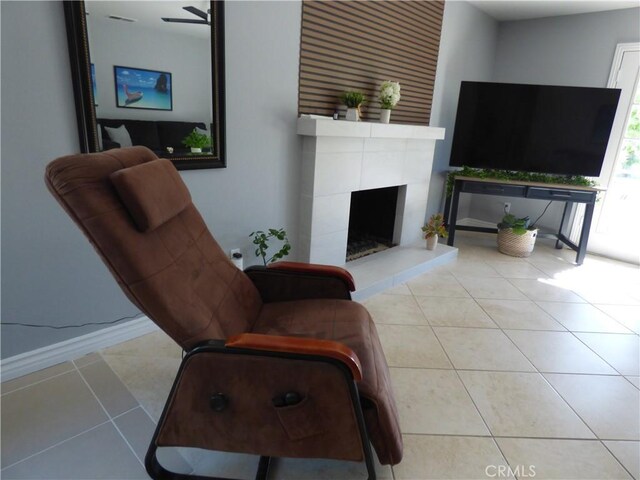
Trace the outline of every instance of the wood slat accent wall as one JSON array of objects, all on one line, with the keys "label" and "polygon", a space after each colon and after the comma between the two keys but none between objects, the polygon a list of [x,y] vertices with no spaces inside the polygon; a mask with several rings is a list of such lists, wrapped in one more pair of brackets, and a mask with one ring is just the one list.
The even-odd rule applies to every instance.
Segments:
[{"label": "wood slat accent wall", "polygon": [[344,90],[360,90],[367,96],[367,102],[362,109],[364,120],[378,121],[380,106],[378,98],[380,84],[385,80],[399,81],[401,86],[401,100],[392,112],[391,123],[429,125],[444,6],[444,0],[402,1],[391,0],[371,1],[347,1],[303,0],[299,85],[299,114],[332,115],[338,108],[343,116],[345,109],[337,99]]}]

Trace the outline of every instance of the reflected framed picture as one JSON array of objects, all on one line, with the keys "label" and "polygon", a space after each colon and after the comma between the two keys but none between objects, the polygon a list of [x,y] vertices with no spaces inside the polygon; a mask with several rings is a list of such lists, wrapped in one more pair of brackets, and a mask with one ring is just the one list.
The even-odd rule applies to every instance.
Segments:
[{"label": "reflected framed picture", "polygon": [[138,109],[165,110],[169,111],[173,110],[172,95],[172,76],[170,72],[152,70],[120,66],[114,66],[114,74],[116,98],[116,107],[121,108]]},{"label": "reflected framed picture", "polygon": [[91,77],[92,93],[94,101],[94,106],[99,106],[97,102],[97,88],[96,79],[95,66],[92,62],[90,66],[91,73]]}]

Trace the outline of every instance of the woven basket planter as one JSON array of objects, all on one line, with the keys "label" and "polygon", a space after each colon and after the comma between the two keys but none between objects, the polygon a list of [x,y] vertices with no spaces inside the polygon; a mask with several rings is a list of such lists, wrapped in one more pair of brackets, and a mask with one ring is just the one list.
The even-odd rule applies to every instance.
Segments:
[{"label": "woven basket planter", "polygon": [[524,235],[514,234],[511,228],[498,230],[497,238],[498,250],[504,254],[516,257],[528,257],[533,250],[537,236],[538,230],[528,230]]}]

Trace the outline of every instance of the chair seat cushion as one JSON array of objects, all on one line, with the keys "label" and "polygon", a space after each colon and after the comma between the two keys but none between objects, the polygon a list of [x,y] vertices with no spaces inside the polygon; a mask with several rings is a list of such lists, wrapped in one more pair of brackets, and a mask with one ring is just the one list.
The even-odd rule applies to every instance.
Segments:
[{"label": "chair seat cushion", "polygon": [[362,366],[363,378],[358,387],[362,399],[363,411],[371,441],[382,464],[398,464],[402,457],[402,441],[389,372],[375,326],[367,310],[356,302],[347,300],[317,299],[264,304],[252,332],[274,335],[309,337],[337,341],[345,344],[357,354]]}]

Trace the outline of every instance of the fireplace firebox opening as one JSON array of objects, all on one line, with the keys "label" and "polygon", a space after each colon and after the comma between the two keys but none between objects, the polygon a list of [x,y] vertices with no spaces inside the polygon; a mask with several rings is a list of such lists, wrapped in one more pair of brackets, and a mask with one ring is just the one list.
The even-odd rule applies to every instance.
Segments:
[{"label": "fireplace firebox opening", "polygon": [[385,250],[396,245],[394,239],[399,186],[352,192],[351,197],[346,258],[347,262]]}]

